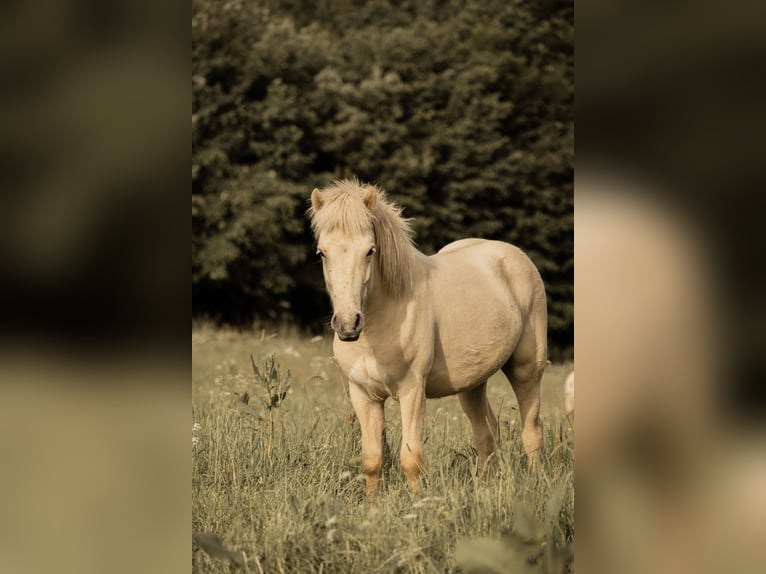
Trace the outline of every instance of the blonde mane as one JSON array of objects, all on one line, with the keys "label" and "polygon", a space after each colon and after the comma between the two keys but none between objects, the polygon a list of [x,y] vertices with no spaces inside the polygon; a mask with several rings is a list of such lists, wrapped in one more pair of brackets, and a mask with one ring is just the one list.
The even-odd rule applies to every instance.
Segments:
[{"label": "blonde mane", "polygon": [[[355,179],[337,181],[321,190],[322,206],[319,210],[308,208],[312,229],[316,238],[326,231],[338,231],[353,236],[363,234],[372,227],[377,249],[378,273],[387,292],[396,297],[406,294],[413,288],[413,277],[412,269],[416,252],[412,238],[413,233],[409,221],[401,216],[402,209],[389,201],[382,190],[373,185],[364,185]],[[377,200],[372,210],[368,209],[363,200],[363,194],[371,188],[377,193]]]}]

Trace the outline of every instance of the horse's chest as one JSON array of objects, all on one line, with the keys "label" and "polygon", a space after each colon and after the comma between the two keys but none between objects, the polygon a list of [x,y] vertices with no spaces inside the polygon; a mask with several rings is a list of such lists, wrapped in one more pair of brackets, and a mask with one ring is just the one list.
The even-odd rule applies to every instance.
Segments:
[{"label": "horse's chest", "polygon": [[397,382],[401,377],[397,376],[398,369],[397,365],[383,364],[372,355],[358,355],[353,357],[338,358],[341,369],[352,382],[366,389],[369,394],[375,396],[391,396],[397,398]]},{"label": "horse's chest", "polygon": [[348,377],[358,383],[371,382],[377,384],[384,384],[386,377],[384,377],[381,367],[374,357],[366,356],[358,356],[352,363],[348,372]]}]

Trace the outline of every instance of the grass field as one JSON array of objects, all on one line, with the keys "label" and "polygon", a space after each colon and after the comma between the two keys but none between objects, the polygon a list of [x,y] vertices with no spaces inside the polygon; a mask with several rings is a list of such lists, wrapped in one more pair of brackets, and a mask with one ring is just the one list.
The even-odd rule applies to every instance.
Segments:
[{"label": "grass field", "polygon": [[[385,463],[383,490],[375,502],[366,501],[361,473],[359,427],[355,424],[342,375],[333,360],[331,336],[309,339],[289,330],[238,332],[203,325],[193,328],[192,531],[215,534],[221,546],[207,534],[199,534],[192,551],[193,572],[228,572],[235,568],[249,572],[345,573],[356,572],[571,572],[574,528],[572,426],[563,419],[563,381],[571,365],[549,365],[542,384],[542,412],[545,450],[540,467],[532,472],[527,470],[519,437],[519,417],[512,389],[500,373],[489,382],[489,397],[500,423],[500,448],[487,473],[478,480],[474,475],[475,456],[470,425],[455,397],[428,401],[425,440],[425,488],[412,498],[397,462],[402,427],[396,401],[386,401],[387,440],[391,454]],[[274,354],[283,380],[289,370],[293,384],[278,408],[267,409],[268,393],[254,375],[249,356],[260,366],[269,354]]]}]

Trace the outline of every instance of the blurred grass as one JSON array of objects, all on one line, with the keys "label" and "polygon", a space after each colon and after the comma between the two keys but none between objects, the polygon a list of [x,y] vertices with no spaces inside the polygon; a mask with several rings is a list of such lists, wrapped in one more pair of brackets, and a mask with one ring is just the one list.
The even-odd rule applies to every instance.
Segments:
[{"label": "blurred grass", "polygon": [[[563,419],[563,381],[572,365],[549,365],[543,381],[543,419],[545,427],[545,454],[540,469],[531,474],[524,465],[515,396],[501,374],[490,382],[489,396],[500,422],[500,448],[487,476],[478,481],[473,474],[475,459],[470,426],[455,397],[428,402],[425,437],[426,461],[425,487],[419,496],[411,497],[397,459],[402,430],[397,402],[386,401],[387,439],[392,454],[384,468],[384,490],[375,502],[366,501],[361,476],[359,433],[341,374],[332,357],[331,337],[308,339],[291,330],[242,332],[197,325],[192,332],[193,372],[193,438],[192,519],[194,532],[214,533],[229,552],[244,556],[246,569],[255,572],[434,572],[455,571],[455,544],[477,537],[508,538],[518,520],[519,509],[526,509],[535,522],[534,535],[526,534],[526,549],[541,559],[529,566],[533,572],[563,571],[563,564],[542,559],[542,550],[568,546],[574,534],[572,428]],[[257,361],[274,353],[280,370],[292,374],[292,387],[278,409],[273,409],[273,430],[251,367],[250,354]],[[229,572],[228,561],[209,557],[197,544],[193,552],[193,572]]]}]

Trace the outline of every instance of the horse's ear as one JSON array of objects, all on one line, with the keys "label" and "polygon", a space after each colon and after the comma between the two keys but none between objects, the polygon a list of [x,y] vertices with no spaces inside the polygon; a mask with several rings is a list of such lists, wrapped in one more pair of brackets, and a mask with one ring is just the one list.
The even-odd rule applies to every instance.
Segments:
[{"label": "horse's ear", "polygon": [[324,200],[319,189],[318,188],[314,188],[311,194],[311,204],[314,211],[315,212],[319,211],[324,204]]},{"label": "horse's ear", "polygon": [[376,189],[373,187],[370,186],[366,187],[362,197],[363,202],[366,207],[371,211],[375,208],[377,201],[378,195]]}]

